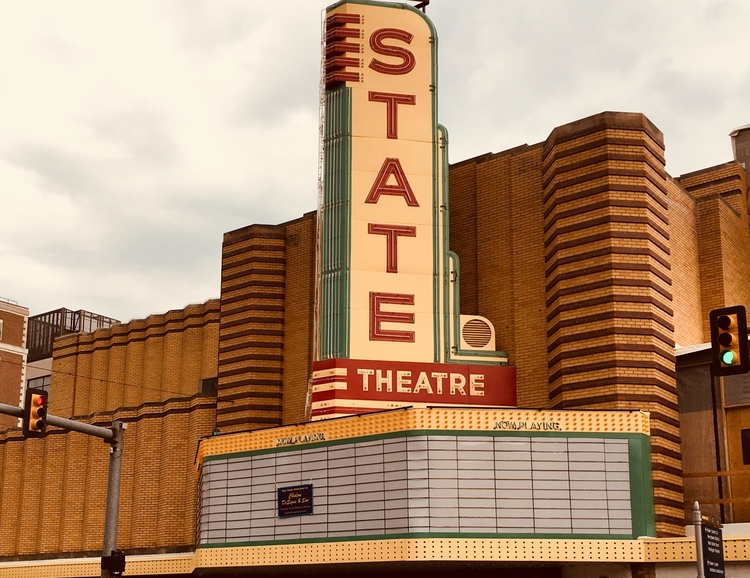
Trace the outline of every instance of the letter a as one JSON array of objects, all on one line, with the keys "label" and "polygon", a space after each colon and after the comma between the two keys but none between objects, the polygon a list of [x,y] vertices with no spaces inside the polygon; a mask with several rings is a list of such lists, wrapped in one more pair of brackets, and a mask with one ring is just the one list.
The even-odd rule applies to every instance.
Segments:
[{"label": "letter a", "polygon": [[[372,187],[364,203],[376,204],[381,194],[386,195],[403,196],[408,206],[418,207],[419,205],[416,199],[404,172],[398,158],[386,158]],[[390,176],[394,177],[396,184],[392,185],[387,184]]]}]

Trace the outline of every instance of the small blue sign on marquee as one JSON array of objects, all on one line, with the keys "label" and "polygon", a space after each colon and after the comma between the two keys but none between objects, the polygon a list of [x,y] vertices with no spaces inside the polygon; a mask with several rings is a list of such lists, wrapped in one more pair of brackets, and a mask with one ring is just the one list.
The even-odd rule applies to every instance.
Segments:
[{"label": "small blue sign on marquee", "polygon": [[277,488],[278,512],[278,517],[287,517],[313,514],[313,483]]}]

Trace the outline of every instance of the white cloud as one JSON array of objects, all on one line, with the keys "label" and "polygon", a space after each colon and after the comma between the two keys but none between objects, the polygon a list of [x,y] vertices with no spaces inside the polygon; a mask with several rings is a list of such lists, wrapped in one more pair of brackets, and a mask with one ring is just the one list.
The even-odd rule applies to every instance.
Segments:
[{"label": "white cloud", "polygon": [[[29,306],[34,314],[58,307],[82,308],[126,320],[218,296],[221,234],[254,222],[284,222],[316,208],[320,18],[327,1],[291,0],[283,4],[240,0],[141,0],[125,3],[41,0],[31,3],[0,0],[0,76],[3,80],[0,139],[0,295]],[[553,1],[433,0],[428,9],[440,36],[440,120],[450,130],[452,161],[544,140],[554,127],[603,110],[643,111],[666,135],[668,170],[677,175],[731,159],[730,129],[750,122],[750,70],[745,63],[750,47],[744,24],[750,20],[750,4],[738,1],[591,2],[579,0]]]}]

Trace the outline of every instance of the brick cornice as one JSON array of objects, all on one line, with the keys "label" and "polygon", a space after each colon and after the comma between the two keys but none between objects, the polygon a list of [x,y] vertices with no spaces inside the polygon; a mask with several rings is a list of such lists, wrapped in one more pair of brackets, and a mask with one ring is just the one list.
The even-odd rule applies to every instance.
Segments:
[{"label": "brick cornice", "polygon": [[650,344],[622,343],[608,343],[600,345],[588,347],[583,347],[561,352],[549,359],[547,364],[550,369],[562,361],[604,353],[613,352],[637,352],[654,354],[673,364],[675,363],[675,359],[674,354],[660,347]]},{"label": "brick cornice", "polygon": [[246,254],[251,254],[254,252],[275,252],[286,253],[286,246],[283,244],[248,244],[248,245],[235,249],[222,251],[222,262],[234,256]]},{"label": "brick cornice", "polygon": [[[667,175],[663,163],[655,162],[653,155],[640,152],[635,152],[628,154],[608,151],[606,150],[594,156],[589,155],[577,161],[562,165],[553,164],[555,161],[570,155],[568,154],[556,156],[553,162],[547,164],[543,168],[543,180],[542,184],[545,189],[548,186],[553,178],[562,174],[584,168],[589,168],[596,164],[615,161],[616,162],[624,162],[639,163],[648,165],[656,174],[665,179]],[[642,142],[630,140],[626,144],[643,149]],[[579,152],[587,152],[600,147],[584,145]]]},{"label": "brick cornice", "polygon": [[614,215],[604,215],[604,216],[593,218],[584,222],[556,228],[545,240],[544,245],[545,249],[549,247],[558,236],[568,233],[575,232],[604,225],[621,224],[625,225],[640,224],[647,225],[660,235],[664,240],[669,240],[670,236],[668,231],[648,216]]},{"label": "brick cornice", "polygon": [[575,247],[579,248],[584,245],[610,239],[627,240],[646,240],[655,245],[663,252],[668,255],[672,254],[669,247],[659,239],[650,233],[635,231],[607,230],[591,235],[557,243],[551,246],[545,254],[545,262],[548,262],[554,258],[558,251]]},{"label": "brick cornice", "polygon": [[648,136],[651,142],[663,151],[664,147],[663,134],[644,114],[607,111],[557,127],[551,133],[544,143],[543,160],[553,150],[555,146],[575,139],[580,138],[608,129],[639,132]]},{"label": "brick cornice", "polygon": [[[665,406],[677,412],[678,408],[677,403],[671,403],[655,395],[636,394],[612,393],[608,394],[587,396],[582,399],[564,399],[551,404],[551,409],[570,409],[583,408],[594,405],[611,405],[618,402],[631,403],[638,404],[642,407],[644,403],[651,403]],[[631,380],[619,379],[615,378],[617,383],[627,384]]]}]

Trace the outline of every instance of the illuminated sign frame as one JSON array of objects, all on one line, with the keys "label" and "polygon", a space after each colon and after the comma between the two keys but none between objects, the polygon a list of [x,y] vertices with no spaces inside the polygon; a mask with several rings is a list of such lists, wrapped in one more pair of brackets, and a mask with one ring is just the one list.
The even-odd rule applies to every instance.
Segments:
[{"label": "illuminated sign frame", "polygon": [[[429,374],[461,373],[442,365],[487,366],[489,396],[464,399],[461,404],[515,405],[515,369],[507,366],[507,353],[495,350],[495,331],[487,318],[459,315],[458,257],[448,249],[448,138],[446,129],[437,123],[437,33],[427,16],[410,6],[366,0],[348,0],[329,7],[326,20],[326,47],[323,197],[320,209],[320,342],[313,370],[313,418],[390,407],[401,407],[407,402],[394,399],[350,404],[366,390],[354,383],[351,364],[355,359],[362,371],[369,362],[433,364]],[[411,404],[452,403],[427,394],[412,396]],[[400,370],[419,377],[421,370]],[[475,370],[463,370],[466,376],[476,374]]]}]

